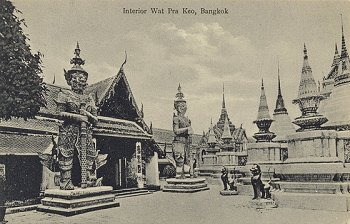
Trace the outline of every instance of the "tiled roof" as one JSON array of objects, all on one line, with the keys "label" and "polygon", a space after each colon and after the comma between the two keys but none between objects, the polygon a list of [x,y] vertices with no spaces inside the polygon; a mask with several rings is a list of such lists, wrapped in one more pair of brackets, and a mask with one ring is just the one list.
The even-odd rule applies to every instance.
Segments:
[{"label": "tiled roof", "polygon": [[[152,137],[147,133],[139,126],[134,122],[119,119],[109,118],[98,116],[99,121],[97,125],[94,129],[94,134],[99,135],[103,135],[123,137],[129,138],[127,137],[144,138],[149,139]],[[26,122],[22,119],[10,119],[12,120],[0,122],[0,130],[5,130],[32,133],[58,134],[59,123],[54,121],[37,119],[28,119]]]},{"label": "tiled roof", "polygon": [[108,91],[111,87],[111,85],[115,82],[116,76],[113,76],[108,78],[93,84],[88,86],[86,90],[87,93],[89,94],[93,94],[94,99],[96,102],[96,95],[99,104],[101,101],[105,96]]},{"label": "tiled roof", "polygon": [[164,129],[153,128],[153,139],[158,143],[169,143],[171,144],[173,140],[174,136],[174,132],[172,130],[168,130]]},{"label": "tiled roof", "polygon": [[1,133],[0,136],[0,154],[31,154],[35,155],[39,152],[43,152],[48,148],[51,143],[51,136],[49,135],[43,136],[45,135],[29,135],[13,134],[9,134]]},{"label": "tiled roof", "polygon": [[118,119],[99,116],[99,121],[94,129],[94,134],[97,135],[103,135],[120,137],[133,138],[140,138],[149,139],[153,136],[144,131],[141,127],[136,124],[135,122]]},{"label": "tiled roof", "polygon": [[[153,139],[158,143],[166,143],[170,144],[173,142],[174,136],[174,132],[171,130],[163,129],[153,128]],[[202,136],[197,134],[193,134],[195,135],[192,135],[192,144],[195,145],[199,144],[200,141]]]},{"label": "tiled roof", "polygon": [[56,134],[58,133],[58,127],[59,123],[57,122],[47,120],[35,119],[28,119],[26,122],[24,119],[12,118],[11,120],[5,121],[1,121],[0,124],[0,130],[8,129],[15,130],[17,129],[21,131],[26,130],[30,132],[36,132],[36,133],[40,132]]},{"label": "tiled roof", "polygon": [[248,139],[247,138],[246,134],[245,129],[241,128],[236,128],[238,129],[235,129],[232,135],[233,138],[235,142],[243,142],[244,139]]},{"label": "tiled roof", "polygon": [[69,88],[54,85],[50,84],[46,84],[47,91],[45,97],[47,103],[46,107],[43,107],[41,108],[39,113],[47,115],[56,115],[56,106],[57,108],[55,101],[57,98],[58,94],[61,90],[62,89],[67,89]]}]

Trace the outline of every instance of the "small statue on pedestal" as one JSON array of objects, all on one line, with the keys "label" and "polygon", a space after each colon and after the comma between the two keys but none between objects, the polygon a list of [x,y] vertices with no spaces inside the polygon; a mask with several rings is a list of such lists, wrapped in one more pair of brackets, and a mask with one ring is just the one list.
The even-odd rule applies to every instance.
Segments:
[{"label": "small statue on pedestal", "polygon": [[231,170],[229,180],[228,178],[228,182],[230,189],[228,190],[233,191],[237,191],[237,181],[236,177],[235,172],[234,170]]},{"label": "small statue on pedestal", "polygon": [[221,171],[221,179],[223,183],[224,187],[223,191],[224,190],[225,191],[227,190],[227,186],[229,182],[228,177],[228,171],[226,167],[224,165]]},{"label": "small statue on pedestal", "polygon": [[175,161],[176,167],[176,178],[185,178],[185,174],[190,174],[191,170],[190,146],[192,142],[192,137],[193,131],[191,126],[191,122],[189,118],[185,116],[187,110],[187,106],[186,102],[184,98],[184,94],[181,91],[181,87],[179,83],[178,92],[176,98],[174,102],[174,107],[177,113],[173,115],[173,130],[175,135],[173,143],[173,156]]},{"label": "small statue on pedestal", "polygon": [[259,192],[261,192],[261,198],[264,198],[265,196],[265,191],[264,186],[261,180],[261,170],[259,165],[257,164],[253,164],[252,168],[250,170],[253,176],[252,175],[251,182],[253,187],[254,195],[253,200],[258,198],[259,196]]}]

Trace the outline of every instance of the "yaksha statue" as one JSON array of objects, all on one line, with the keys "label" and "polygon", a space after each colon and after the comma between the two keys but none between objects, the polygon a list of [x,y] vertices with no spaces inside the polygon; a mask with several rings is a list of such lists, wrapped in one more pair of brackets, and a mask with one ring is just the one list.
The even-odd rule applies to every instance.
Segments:
[{"label": "yaksha statue", "polygon": [[176,115],[174,112],[173,119],[173,130],[175,135],[173,143],[173,156],[175,161],[176,167],[176,178],[185,178],[185,174],[190,174],[191,163],[190,152],[190,146],[192,142],[192,138],[193,130],[191,126],[191,122],[189,118],[185,116],[187,109],[187,105],[185,100],[184,95],[181,91],[181,86],[179,85],[178,89],[178,93],[176,94],[176,98],[174,102],[174,108],[176,111]]},{"label": "yaksha statue", "polygon": [[[92,132],[92,126],[97,123],[97,109],[93,98],[84,92],[87,83],[88,73],[80,66],[85,63],[80,57],[80,51],[78,43],[75,52],[75,57],[71,61],[73,67],[64,74],[68,85],[71,87],[71,90],[62,90],[58,95],[56,103],[59,116],[63,121],[59,129],[59,134],[57,146],[57,152],[58,165],[60,172],[60,189],[65,190],[70,190],[74,189],[74,185],[79,185],[83,188],[93,185],[96,181],[95,172],[97,158],[98,154],[93,143]],[[76,175],[72,178],[73,169],[80,175]]]}]

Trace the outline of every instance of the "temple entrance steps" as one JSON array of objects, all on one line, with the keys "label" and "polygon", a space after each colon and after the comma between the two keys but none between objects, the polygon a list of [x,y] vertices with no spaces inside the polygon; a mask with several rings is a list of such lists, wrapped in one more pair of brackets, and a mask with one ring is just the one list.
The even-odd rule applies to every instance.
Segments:
[{"label": "temple entrance steps", "polygon": [[112,193],[114,193],[117,198],[133,197],[138,196],[144,195],[151,194],[155,191],[151,190],[149,190],[145,188],[127,188],[125,189],[113,190]]}]

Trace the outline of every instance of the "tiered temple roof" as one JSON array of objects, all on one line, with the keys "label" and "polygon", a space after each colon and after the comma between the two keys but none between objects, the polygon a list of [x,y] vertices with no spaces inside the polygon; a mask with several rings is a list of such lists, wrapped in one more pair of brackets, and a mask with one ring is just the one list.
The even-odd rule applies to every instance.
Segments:
[{"label": "tiered temple roof", "polygon": [[225,142],[232,145],[232,148],[235,148],[235,144],[244,144],[242,143],[249,141],[246,139],[248,139],[246,134],[245,129],[243,129],[241,124],[240,128],[235,128],[235,125],[231,122],[227,112],[224,91],[224,86],[223,88],[223,96],[221,112],[219,119],[216,125],[212,127],[212,122],[211,120],[211,125],[208,131],[203,135],[202,140],[201,142],[205,142],[207,144],[211,143],[209,144],[213,147],[215,145],[220,148],[223,144]]},{"label": "tiered temple roof", "polygon": [[216,125],[215,124],[214,129],[215,135],[219,138],[221,138],[222,134],[224,130],[224,126],[226,118],[228,119],[229,126],[231,134],[232,134],[235,128],[235,125],[231,122],[227,112],[225,100],[224,89],[224,85],[223,88],[223,96],[221,112],[219,119]]}]

